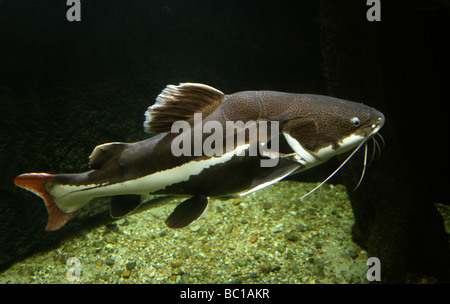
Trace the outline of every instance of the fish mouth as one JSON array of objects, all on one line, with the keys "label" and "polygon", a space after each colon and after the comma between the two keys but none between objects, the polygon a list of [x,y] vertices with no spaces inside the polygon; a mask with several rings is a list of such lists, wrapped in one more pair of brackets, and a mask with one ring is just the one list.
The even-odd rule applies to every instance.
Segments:
[{"label": "fish mouth", "polygon": [[375,122],[366,128],[366,129],[368,133],[365,137],[365,140],[363,141],[366,141],[371,137],[377,133],[383,126],[385,122],[385,118],[383,114],[379,112],[379,116]]},{"label": "fish mouth", "polygon": [[373,124],[365,128],[368,130],[368,134],[356,147],[350,155],[342,162],[340,166],[323,181],[317,186],[301,197],[300,198],[301,200],[319,188],[340,170],[353,156],[363,145],[364,147],[364,159],[363,168],[360,179],[354,188],[353,191],[357,189],[361,183],[363,179],[365,172],[367,164],[368,143],[371,138],[373,141],[373,146],[371,159],[369,160],[369,164],[371,163],[375,155],[377,148],[381,155],[381,148],[374,135],[378,135],[384,147],[384,140],[382,136],[378,132],[383,126],[385,122],[385,118],[383,114],[379,113],[377,120]]}]

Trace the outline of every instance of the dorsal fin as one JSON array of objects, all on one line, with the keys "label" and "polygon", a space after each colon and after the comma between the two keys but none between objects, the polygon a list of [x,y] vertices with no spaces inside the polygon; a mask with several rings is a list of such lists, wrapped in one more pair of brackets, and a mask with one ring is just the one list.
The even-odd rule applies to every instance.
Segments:
[{"label": "dorsal fin", "polygon": [[146,119],[144,123],[144,128],[147,133],[158,133],[169,132],[173,123],[180,120],[191,122],[194,113],[201,112],[204,119],[220,105],[225,95],[220,91],[210,86],[197,83],[182,83],[177,86],[173,85],[168,85],[158,96],[154,105],[149,107],[145,114]]}]

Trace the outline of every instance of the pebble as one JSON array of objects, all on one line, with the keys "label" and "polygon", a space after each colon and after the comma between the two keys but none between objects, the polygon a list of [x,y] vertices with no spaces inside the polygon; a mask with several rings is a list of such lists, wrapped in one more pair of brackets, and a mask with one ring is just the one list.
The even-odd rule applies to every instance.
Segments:
[{"label": "pebble", "polygon": [[324,271],[325,264],[322,259],[314,259],[313,262],[313,271],[314,275],[319,277],[323,277],[325,276]]},{"label": "pebble", "polygon": [[290,241],[295,242],[299,240],[299,238],[297,234],[290,232],[292,233],[288,233],[286,236],[286,239]]},{"label": "pebble", "polygon": [[322,248],[324,244],[321,242],[316,242],[314,245],[316,249],[322,249]]},{"label": "pebble", "polygon": [[184,271],[182,269],[178,268],[174,269],[172,269],[171,274],[176,276],[180,276],[184,274]]},{"label": "pebble", "polygon": [[201,228],[201,225],[195,225],[190,227],[189,226],[190,231],[194,232],[198,232]]},{"label": "pebble", "polygon": [[125,219],[122,219],[118,221],[118,225],[123,226],[128,226],[130,223],[127,218],[123,218]]},{"label": "pebble", "polygon": [[188,259],[191,253],[189,249],[184,247],[180,249],[179,253],[179,257],[184,260]]},{"label": "pebble", "polygon": [[107,258],[106,256],[105,263],[106,264],[110,266],[114,265],[115,263],[115,259],[113,257],[109,256]]},{"label": "pebble", "polygon": [[254,242],[258,241],[258,235],[253,235],[252,237],[251,235],[250,242],[252,243],[256,243]]},{"label": "pebble", "polygon": [[113,234],[108,234],[105,238],[105,242],[110,244],[114,244],[117,243],[118,237]]},{"label": "pebble", "polygon": [[348,251],[348,255],[353,259],[356,259],[359,255],[358,251],[356,249],[352,248],[351,247]]},{"label": "pebble", "polygon": [[273,266],[272,266],[270,271],[272,272],[279,271],[281,270],[281,266],[277,265]]},{"label": "pebble", "polygon": [[272,204],[268,202],[263,202],[262,204],[262,208],[265,210],[267,210],[271,208],[272,208]]},{"label": "pebble", "polygon": [[253,279],[254,279],[258,278],[258,274],[255,272],[250,272],[249,277]]},{"label": "pebble", "polygon": [[272,233],[278,233],[283,231],[283,229],[282,229],[284,225],[280,223],[280,224],[277,225],[271,229]]},{"label": "pebble", "polygon": [[122,276],[125,278],[129,278],[131,274],[131,270],[127,269],[122,272]]},{"label": "pebble", "polygon": [[[361,278],[361,282],[366,282],[366,269],[365,260],[357,257],[361,249],[351,241],[350,231],[352,222],[350,205],[343,190],[341,196],[333,198],[337,201],[324,200],[317,196],[298,201],[304,189],[309,190],[314,187],[310,184],[293,183],[288,181],[276,184],[234,201],[235,207],[232,199],[221,201],[208,212],[208,218],[185,229],[173,230],[164,227],[164,220],[173,209],[173,205],[163,206],[130,215],[129,220],[124,218],[111,224],[96,227],[83,232],[86,236],[78,236],[64,241],[64,245],[56,251],[48,251],[37,257],[28,258],[24,262],[17,263],[5,274],[19,279],[18,283],[67,283],[65,273],[67,269],[65,262],[70,255],[80,257],[83,269],[82,283],[230,283],[292,283],[339,283],[358,282],[357,278]],[[333,216],[333,222],[324,219],[323,215],[330,215],[339,204],[338,215],[342,215],[342,219]],[[344,271],[349,263],[359,266],[353,270]],[[37,267],[37,265],[52,265],[52,267]],[[0,282],[6,276],[0,273]],[[160,218],[153,214],[157,209]],[[335,191],[345,188],[336,186]],[[18,267],[28,265],[24,269]]]},{"label": "pebble", "polygon": [[247,259],[243,258],[236,260],[236,264],[240,267],[244,267],[248,265],[248,263]]},{"label": "pebble", "polygon": [[243,202],[239,204],[238,208],[240,209],[244,209],[248,207],[249,206],[248,203],[245,203]]},{"label": "pebble", "polygon": [[179,259],[174,259],[176,260],[172,260],[170,263],[170,266],[173,268],[178,268],[182,266],[183,262],[183,261]]},{"label": "pebble", "polygon": [[105,250],[110,253],[113,253],[115,251],[115,247],[111,244],[107,244],[105,247]]},{"label": "pebble", "polygon": [[271,265],[269,264],[264,264],[262,265],[261,265],[259,269],[261,273],[266,274],[270,272],[271,270]]},{"label": "pebble", "polygon": [[110,223],[106,225],[107,228],[114,232],[119,232],[120,230],[117,224],[118,223],[113,222],[115,223]]},{"label": "pebble", "polygon": [[128,270],[131,270],[135,268],[136,266],[136,261],[130,261],[132,262],[128,262],[126,265],[126,269]]}]

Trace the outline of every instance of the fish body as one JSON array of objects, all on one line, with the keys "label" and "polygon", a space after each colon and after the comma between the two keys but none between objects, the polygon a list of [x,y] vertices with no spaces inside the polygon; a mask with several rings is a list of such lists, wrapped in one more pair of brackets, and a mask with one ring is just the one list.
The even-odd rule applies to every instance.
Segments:
[{"label": "fish body", "polygon": [[116,217],[124,216],[140,206],[140,196],[150,194],[191,196],[179,205],[165,222],[170,228],[182,228],[197,220],[207,208],[209,197],[244,195],[274,183],[289,175],[312,167],[362,144],[384,125],[384,115],[378,111],[362,104],[321,95],[297,94],[268,91],[248,91],[227,95],[216,89],[203,84],[185,83],[177,86],[170,85],[165,88],[146,112],[144,126],[146,131],[154,136],[136,143],[109,143],[97,146],[89,158],[90,172],[71,174],[26,173],[16,177],[15,184],[42,197],[50,214],[46,230],[55,230],[61,227],[82,207],[96,197],[112,196],[111,205],[111,216]]}]

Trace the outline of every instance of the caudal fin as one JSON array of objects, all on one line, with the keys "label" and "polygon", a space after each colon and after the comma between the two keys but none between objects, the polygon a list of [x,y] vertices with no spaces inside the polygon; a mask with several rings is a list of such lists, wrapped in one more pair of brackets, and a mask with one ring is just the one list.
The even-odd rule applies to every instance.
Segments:
[{"label": "caudal fin", "polygon": [[28,173],[17,176],[14,181],[15,185],[21,187],[30,191],[39,196],[44,200],[48,213],[48,222],[46,227],[46,231],[52,231],[57,230],[73,217],[74,213],[65,213],[58,208],[50,194],[47,191],[45,187],[46,183],[53,178],[53,175],[45,173]]}]

